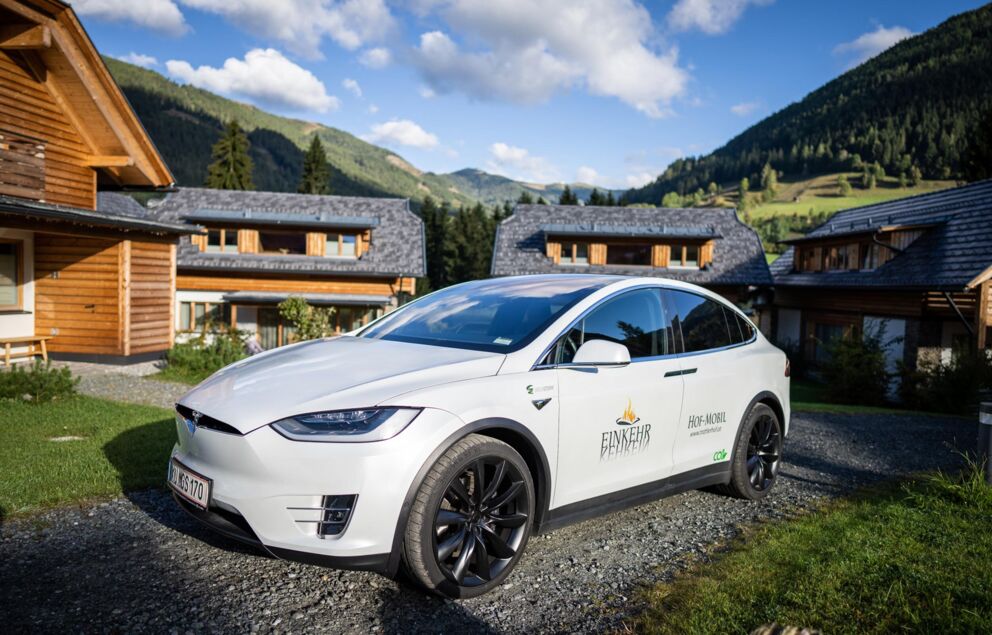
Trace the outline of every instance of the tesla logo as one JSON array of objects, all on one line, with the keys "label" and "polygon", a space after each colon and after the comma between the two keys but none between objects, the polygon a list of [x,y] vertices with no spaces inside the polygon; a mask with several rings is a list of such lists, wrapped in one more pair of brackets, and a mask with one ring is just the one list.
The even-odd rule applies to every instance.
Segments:
[{"label": "tesla logo", "polygon": [[532,400],[532,403],[538,411],[544,408],[551,400],[551,398],[546,398],[544,399],[540,399]]},{"label": "tesla logo", "polygon": [[632,402],[628,397],[628,404],[621,417],[616,420],[616,425],[634,425],[640,421],[632,407]]},{"label": "tesla logo", "polygon": [[721,461],[725,460],[727,456],[727,452],[725,449],[721,449],[713,454],[713,461],[718,462],[716,461]]}]

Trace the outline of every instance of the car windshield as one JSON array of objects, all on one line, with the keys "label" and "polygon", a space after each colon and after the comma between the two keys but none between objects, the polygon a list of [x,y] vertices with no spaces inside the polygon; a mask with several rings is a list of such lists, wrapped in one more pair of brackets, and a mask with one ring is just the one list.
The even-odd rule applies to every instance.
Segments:
[{"label": "car windshield", "polygon": [[437,292],[403,307],[366,328],[358,335],[364,337],[504,353],[512,352],[526,346],[567,310],[581,300],[616,279],[607,277],[572,276],[560,275],[484,280],[458,285]]}]

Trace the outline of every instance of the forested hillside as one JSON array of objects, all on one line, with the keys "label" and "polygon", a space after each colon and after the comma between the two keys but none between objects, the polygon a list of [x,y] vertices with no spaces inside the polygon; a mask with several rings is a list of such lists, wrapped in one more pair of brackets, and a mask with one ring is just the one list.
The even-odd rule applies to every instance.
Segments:
[{"label": "forested hillside", "polygon": [[429,194],[437,199],[462,204],[470,202],[470,198],[458,193],[444,177],[419,171],[397,155],[340,130],[314,123],[277,116],[250,105],[237,102],[191,86],[176,84],[156,72],[105,57],[105,61],[181,185],[202,185],[210,159],[210,150],[220,135],[223,123],[235,117],[248,133],[255,167],[253,176],[257,189],[295,192],[302,167],[303,151],[315,131],[323,142],[332,168],[332,191],[337,194],[409,197],[419,201]]},{"label": "forested hillside", "polygon": [[909,174],[918,170],[926,179],[944,179],[961,177],[961,158],[981,120],[992,108],[992,4],[952,18],[925,33],[906,40],[816,90],[802,100],[757,123],[708,156],[675,160],[652,184],[627,192],[626,201],[658,203],[669,191],[687,195],[711,184],[735,184],[744,177],[756,183],[766,162],[785,176],[860,170],[876,161],[888,175]]},{"label": "forested hillside", "polygon": [[[542,196],[547,202],[556,202],[564,189],[565,183],[540,184],[520,182],[506,177],[471,168],[442,175],[451,181],[459,191],[483,203],[491,205],[509,201],[517,201],[523,192],[529,193],[535,201]],[[591,184],[573,183],[568,186],[581,200],[587,200],[593,189]],[[621,192],[616,192],[617,197]]]}]

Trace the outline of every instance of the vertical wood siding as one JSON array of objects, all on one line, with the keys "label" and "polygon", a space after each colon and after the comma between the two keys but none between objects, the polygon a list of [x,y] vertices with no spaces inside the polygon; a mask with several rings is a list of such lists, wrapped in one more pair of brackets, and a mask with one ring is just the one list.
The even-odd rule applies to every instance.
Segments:
[{"label": "vertical wood siding", "polygon": [[129,290],[130,321],[125,354],[137,354],[168,349],[172,336],[172,304],[175,293],[172,263],[174,245],[131,241],[130,250],[130,279]]}]

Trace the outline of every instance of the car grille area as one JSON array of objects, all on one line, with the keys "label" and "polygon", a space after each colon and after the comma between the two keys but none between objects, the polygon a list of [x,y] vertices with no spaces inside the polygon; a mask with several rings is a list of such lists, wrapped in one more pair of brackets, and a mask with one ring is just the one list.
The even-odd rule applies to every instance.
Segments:
[{"label": "car grille area", "polygon": [[322,538],[337,537],[345,532],[357,499],[357,495],[352,494],[348,495],[325,495],[321,497],[321,507],[292,507],[287,509],[296,512],[317,512],[317,519],[297,519],[296,523],[316,525],[316,535]]},{"label": "car grille area", "polygon": [[176,410],[182,417],[188,421],[192,421],[198,428],[204,428],[232,435],[243,436],[242,433],[232,426],[207,415],[201,413],[181,404],[176,404]]}]

